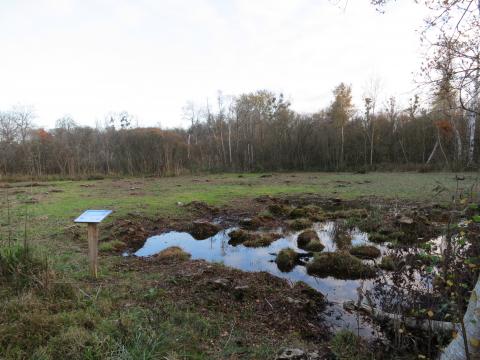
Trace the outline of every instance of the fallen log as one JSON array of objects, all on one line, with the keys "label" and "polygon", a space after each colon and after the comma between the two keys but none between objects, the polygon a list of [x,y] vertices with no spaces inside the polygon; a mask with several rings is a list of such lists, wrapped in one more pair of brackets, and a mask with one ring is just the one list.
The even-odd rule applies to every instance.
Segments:
[{"label": "fallen log", "polygon": [[426,319],[421,319],[414,317],[406,317],[396,314],[385,312],[365,304],[358,305],[353,301],[348,301],[343,304],[344,309],[351,311],[358,311],[364,313],[377,321],[382,322],[389,321],[394,323],[395,325],[402,324],[407,328],[414,329],[419,329],[425,331],[431,330],[437,332],[445,332],[460,331],[460,324],[450,322]]}]

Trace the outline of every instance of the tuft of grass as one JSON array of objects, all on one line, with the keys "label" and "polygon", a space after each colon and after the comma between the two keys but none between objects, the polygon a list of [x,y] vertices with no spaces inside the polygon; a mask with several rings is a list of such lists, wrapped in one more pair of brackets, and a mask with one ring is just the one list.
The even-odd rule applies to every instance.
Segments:
[{"label": "tuft of grass", "polygon": [[107,242],[103,242],[99,244],[99,251],[104,252],[111,252],[124,250],[126,248],[126,244],[123,242],[119,240],[112,240]]},{"label": "tuft of grass", "polygon": [[22,288],[41,285],[46,276],[49,276],[48,271],[48,264],[37,257],[34,251],[34,249],[17,245],[13,245],[0,249],[0,279],[17,288]]},{"label": "tuft of grass", "polygon": [[154,258],[160,260],[176,260],[183,261],[188,260],[191,256],[190,254],[184,251],[184,250],[177,246],[173,246],[165,249],[159,252],[158,254],[154,255]]},{"label": "tuft of grass", "polygon": [[375,277],[376,273],[375,269],[368,265],[362,263],[362,261],[346,252],[341,251],[337,252],[332,252],[316,253],[312,261],[307,264],[307,270],[308,274],[321,277],[333,276],[340,279],[363,279]]},{"label": "tuft of grass", "polygon": [[291,228],[295,230],[300,230],[308,228],[312,226],[312,222],[310,219],[304,218],[297,218],[299,219],[290,220],[286,221],[290,228]]},{"label": "tuft of grass", "polygon": [[298,255],[293,249],[289,248],[283,248],[278,254],[275,261],[279,269],[283,272],[288,272],[292,270],[295,266],[298,258]]},{"label": "tuft of grass", "polygon": [[354,247],[349,250],[350,254],[357,257],[361,259],[373,259],[378,258],[381,254],[380,250],[376,247],[371,245],[360,245]]},{"label": "tuft of grass", "polygon": [[390,256],[384,256],[382,259],[380,264],[379,267],[384,270],[389,271],[393,271],[396,269],[396,265],[394,257]]},{"label": "tuft of grass", "polygon": [[352,332],[348,330],[342,330],[335,334],[335,335],[331,341],[331,348],[334,355],[336,359],[347,360],[369,360],[374,358],[373,354],[369,352],[365,343],[362,338],[357,336]]}]

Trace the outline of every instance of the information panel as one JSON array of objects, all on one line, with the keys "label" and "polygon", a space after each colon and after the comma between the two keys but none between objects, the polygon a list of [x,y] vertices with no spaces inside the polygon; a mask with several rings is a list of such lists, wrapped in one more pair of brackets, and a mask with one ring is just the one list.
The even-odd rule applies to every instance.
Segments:
[{"label": "information panel", "polygon": [[74,222],[79,223],[99,223],[104,220],[107,216],[111,214],[113,212],[110,210],[87,210],[74,220]]}]

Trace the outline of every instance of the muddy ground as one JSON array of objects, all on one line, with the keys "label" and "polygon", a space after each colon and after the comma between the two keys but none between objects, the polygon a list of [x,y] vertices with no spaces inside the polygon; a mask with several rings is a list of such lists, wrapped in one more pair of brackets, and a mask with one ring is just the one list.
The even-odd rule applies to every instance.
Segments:
[{"label": "muddy ground", "polygon": [[[306,350],[315,351],[323,358],[331,356],[329,341],[333,335],[330,325],[323,317],[327,304],[324,296],[302,283],[293,284],[266,273],[247,273],[204,261],[165,256],[153,256],[148,258],[124,257],[115,270],[125,272],[141,272],[147,275],[153,273],[163,280],[150,281],[146,285],[154,289],[161,289],[165,296],[178,303],[198,308],[206,316],[234,315],[236,322],[232,325],[248,335],[248,340],[229,339],[230,334],[223,334],[231,341],[246,341],[245,346],[256,346],[257,340],[268,334],[270,339],[279,339],[279,345],[288,334],[299,335]],[[191,232],[196,221],[213,223],[220,228],[239,226],[247,230],[261,228],[296,227],[298,218],[316,220],[352,221],[363,230],[382,239],[392,234],[403,234],[392,253],[401,253],[400,249],[418,246],[428,240],[445,232],[452,220],[452,215],[468,216],[466,209],[460,215],[446,205],[388,201],[371,197],[349,201],[306,194],[301,196],[272,197],[263,195],[253,200],[236,200],[224,207],[214,207],[202,202],[178,203],[177,206],[188,209],[186,216],[165,218],[146,218],[130,214],[127,218],[118,220],[103,229],[103,242],[115,242],[116,246],[110,251],[118,254],[139,249],[148,237],[173,230]],[[391,349],[391,344],[371,339],[370,350],[376,353],[376,358],[383,358]],[[478,224],[470,224],[466,230],[470,237],[478,236]],[[424,269],[428,264],[415,258],[407,265]],[[409,335],[417,339],[426,335],[409,331]],[[469,250],[477,255],[479,246],[472,246]],[[428,346],[437,346],[435,340]],[[402,273],[397,276],[404,281]],[[389,337],[389,328],[384,333]],[[466,280],[473,281],[473,276]],[[431,300],[424,300],[431,305]]]}]

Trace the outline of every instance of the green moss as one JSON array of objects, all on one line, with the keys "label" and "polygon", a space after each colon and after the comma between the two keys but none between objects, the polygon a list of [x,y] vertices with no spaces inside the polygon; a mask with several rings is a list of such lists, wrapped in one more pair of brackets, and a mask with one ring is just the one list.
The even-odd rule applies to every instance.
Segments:
[{"label": "green moss", "polygon": [[325,252],[315,254],[314,258],[307,265],[307,270],[308,274],[323,277],[333,276],[340,279],[355,279],[370,278],[374,277],[376,273],[374,269],[370,266],[363,264],[362,261],[346,252]]},{"label": "green moss", "polygon": [[285,248],[280,251],[277,256],[275,261],[279,269],[283,272],[288,272],[292,270],[295,266],[296,262],[298,258],[298,254],[292,249],[290,248]]},{"label": "green moss", "polygon": [[256,234],[251,237],[242,244],[246,247],[266,247],[281,237],[281,235],[272,233],[270,234]]},{"label": "green moss", "polygon": [[350,254],[359,258],[364,259],[373,259],[378,258],[381,254],[380,250],[374,246],[368,245],[359,245],[361,246],[356,246],[350,249]]}]

